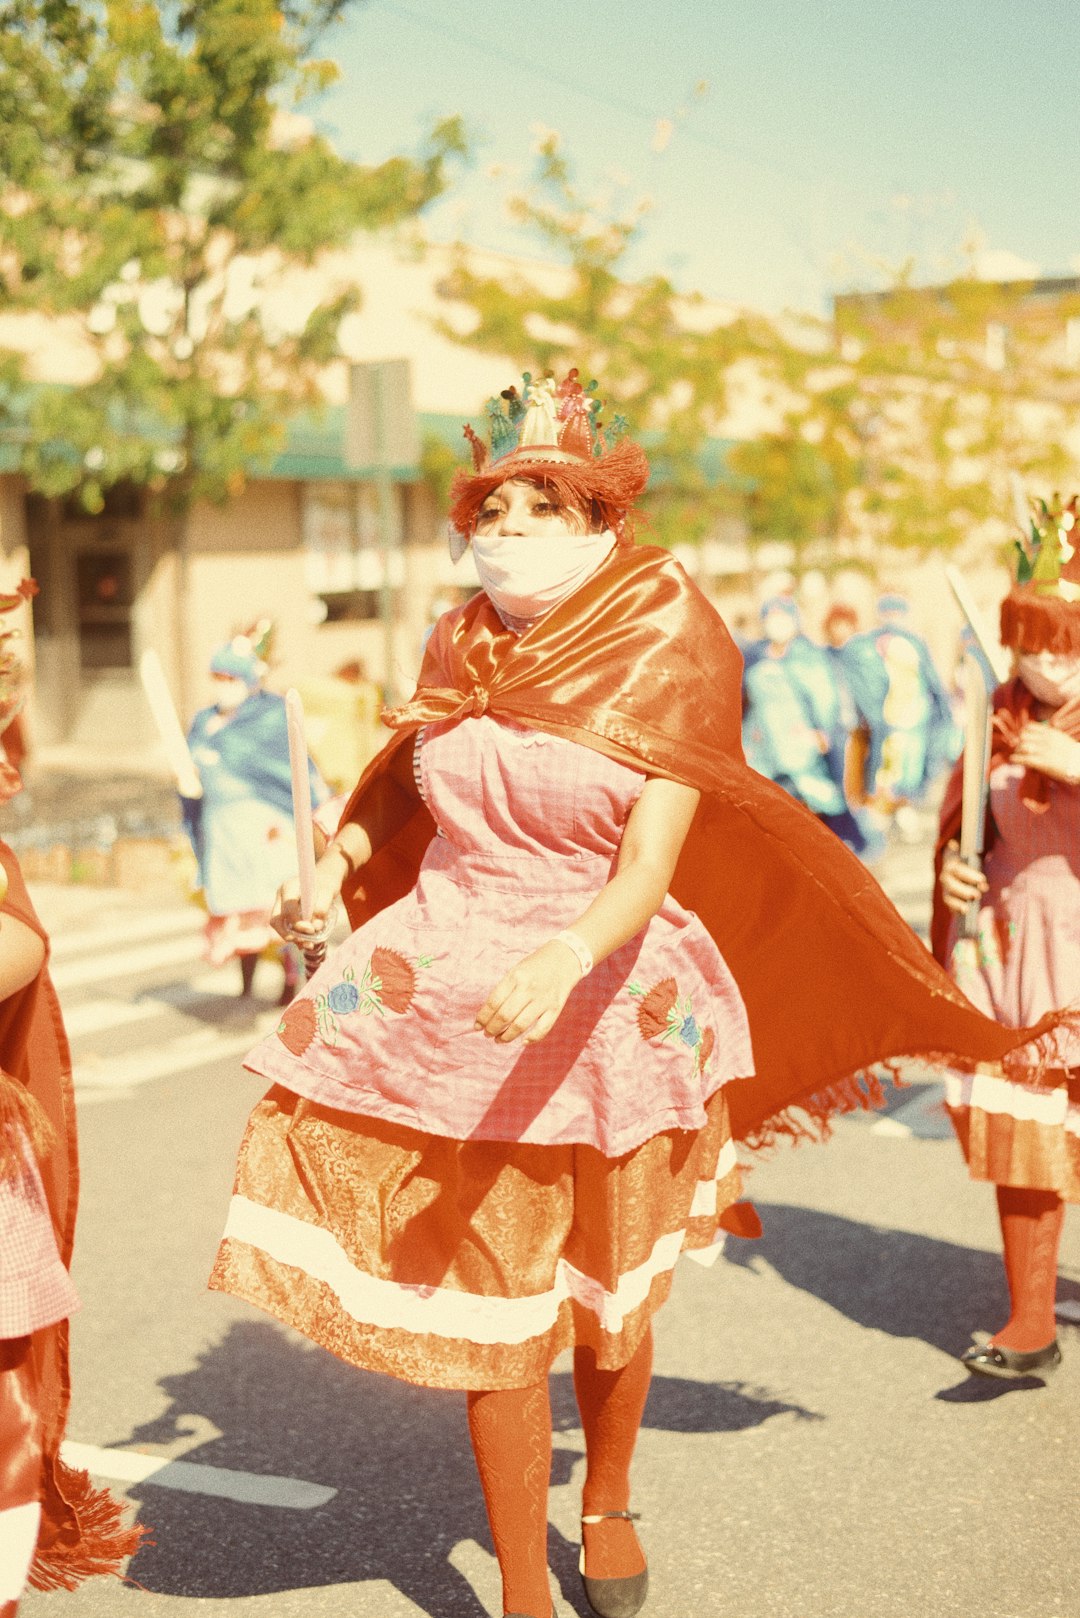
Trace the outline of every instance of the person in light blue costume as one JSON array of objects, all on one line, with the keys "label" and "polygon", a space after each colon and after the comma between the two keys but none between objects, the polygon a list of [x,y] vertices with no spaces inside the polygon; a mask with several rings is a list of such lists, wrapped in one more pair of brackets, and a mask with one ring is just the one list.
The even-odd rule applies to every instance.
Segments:
[{"label": "person in light blue costume", "polygon": [[844,789],[845,731],[839,686],[826,652],[801,633],[797,606],[790,597],[779,595],[767,599],[760,612],[765,637],[745,647],[743,744],[748,764],[800,800],[858,854],[865,852],[868,840],[846,801]]},{"label": "person in light blue costume", "polygon": [[[261,688],[266,667],[250,637],[241,634],[215,651],[209,667],[215,690],[215,703],[197,712],[186,738],[203,787],[202,798],[181,798],[185,824],[197,859],[199,881],[207,904],[206,954],[215,966],[237,956],[241,969],[241,995],[250,996],[258,954],[278,938],[269,925],[269,914],[278,888],[297,868],[286,713],[284,698]],[[297,984],[298,968],[294,951],[282,956],[285,975],[282,1004],[290,1000]],[[309,760],[311,799],[316,808],[329,793]]]},{"label": "person in light blue costume", "polygon": [[888,815],[904,805],[921,803],[933,782],[958,755],[962,739],[954,719],[948,694],[924,640],[905,624],[908,606],[904,597],[887,593],[878,600],[878,628],[849,638],[839,655],[849,688],[869,738],[863,787],[866,800]]}]

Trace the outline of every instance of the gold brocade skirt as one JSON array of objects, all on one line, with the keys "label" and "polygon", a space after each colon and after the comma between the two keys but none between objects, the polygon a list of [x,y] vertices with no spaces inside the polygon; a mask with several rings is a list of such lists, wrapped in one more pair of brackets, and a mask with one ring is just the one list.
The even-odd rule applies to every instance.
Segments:
[{"label": "gold brocade skirt", "polygon": [[981,1067],[972,1074],[947,1074],[945,1102],[972,1178],[1011,1187],[1057,1192],[1066,1202],[1080,1203],[1080,1074],[1073,1070],[1060,1072],[1053,1081],[1027,1085],[1005,1077],[999,1068]]},{"label": "gold brocade skirt", "polygon": [[592,1346],[603,1369],[627,1363],[668,1292],[680,1251],[710,1262],[720,1251],[722,1215],[738,1198],[741,1184],[723,1089],[712,1096],[704,1129],[661,1133],[619,1158],[607,1159],[593,1147],[454,1140],[314,1104],[276,1086],[253,1111],[240,1151],[235,1192],[210,1284],[261,1308],[349,1363],[427,1386],[464,1389],[526,1387],[543,1378],[557,1354],[576,1343]]}]

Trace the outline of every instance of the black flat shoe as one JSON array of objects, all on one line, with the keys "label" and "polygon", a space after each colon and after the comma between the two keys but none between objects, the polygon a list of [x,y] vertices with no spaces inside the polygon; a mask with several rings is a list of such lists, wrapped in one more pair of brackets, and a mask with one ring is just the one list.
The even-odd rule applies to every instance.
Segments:
[{"label": "black flat shoe", "polygon": [[[590,1578],[585,1574],[585,1551],[583,1542],[579,1562],[579,1569],[587,1601],[598,1618],[634,1618],[644,1604],[647,1596],[649,1576],[647,1566],[639,1573],[628,1577]],[[613,1511],[581,1517],[582,1523],[591,1525],[609,1518],[618,1518],[633,1521],[638,1514],[627,1511]]]},{"label": "black flat shoe", "polygon": [[961,1361],[971,1373],[1006,1379],[1013,1379],[1035,1374],[1047,1374],[1060,1364],[1062,1357],[1057,1339],[1038,1351],[1022,1352],[989,1343],[974,1346],[961,1355]]}]

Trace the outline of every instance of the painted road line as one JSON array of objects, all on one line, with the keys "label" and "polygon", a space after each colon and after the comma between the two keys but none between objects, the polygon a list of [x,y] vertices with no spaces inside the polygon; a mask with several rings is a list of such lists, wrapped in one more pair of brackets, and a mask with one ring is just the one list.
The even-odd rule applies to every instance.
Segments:
[{"label": "painted road line", "polygon": [[198,934],[204,929],[206,914],[194,905],[152,911],[148,914],[134,914],[129,918],[100,928],[59,932],[50,941],[52,961],[59,961],[118,945],[128,945],[170,935],[185,933]]},{"label": "painted road line", "polygon": [[92,955],[60,961],[50,966],[50,975],[59,993],[75,988],[137,975],[164,966],[178,965],[182,963],[195,964],[201,959],[199,939],[193,934],[186,937],[171,936],[157,942],[150,941],[140,946],[112,952],[96,950]]},{"label": "painted road line", "polygon": [[157,1018],[188,1014],[198,1007],[228,1013],[239,1004],[231,974],[218,971],[202,975],[185,983],[158,988],[156,993],[130,1001],[111,998],[96,998],[64,1007],[65,1028],[71,1040],[99,1034]]},{"label": "painted road line", "polygon": [[100,1062],[82,1061],[75,1066],[73,1078],[76,1091],[129,1090],[158,1079],[174,1075],[242,1054],[277,1026],[281,1013],[277,1009],[260,1014],[242,1031],[225,1033],[215,1028],[201,1028],[173,1039],[157,1050],[139,1048]]},{"label": "painted road line", "polygon": [[302,1480],[267,1474],[255,1474],[121,1449],[107,1448],[67,1441],[61,1447],[62,1458],[69,1466],[98,1476],[128,1483],[152,1482],[153,1486],[228,1499],[248,1504],[298,1510],[310,1510],[322,1506],[338,1495],[336,1489]]},{"label": "painted road line", "polygon": [[133,1002],[105,999],[94,999],[63,1008],[65,1029],[70,1040],[111,1030],[160,1016],[175,1008],[163,1002],[151,1000]]}]

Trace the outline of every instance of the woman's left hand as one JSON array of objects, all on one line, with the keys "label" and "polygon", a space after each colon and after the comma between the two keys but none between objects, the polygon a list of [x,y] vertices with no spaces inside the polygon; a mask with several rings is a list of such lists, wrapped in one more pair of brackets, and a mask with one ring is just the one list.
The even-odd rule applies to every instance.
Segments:
[{"label": "woman's left hand", "polygon": [[563,943],[551,939],[513,967],[495,987],[477,1016],[475,1026],[487,1036],[506,1044],[523,1035],[525,1044],[539,1042],[550,1032],[573,989],[582,976],[581,967],[573,952]]},{"label": "woman's left hand", "polygon": [[1012,755],[1012,762],[1045,775],[1052,779],[1073,785],[1080,784],[1080,742],[1048,724],[1035,722],[1025,725]]}]

